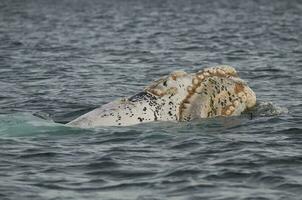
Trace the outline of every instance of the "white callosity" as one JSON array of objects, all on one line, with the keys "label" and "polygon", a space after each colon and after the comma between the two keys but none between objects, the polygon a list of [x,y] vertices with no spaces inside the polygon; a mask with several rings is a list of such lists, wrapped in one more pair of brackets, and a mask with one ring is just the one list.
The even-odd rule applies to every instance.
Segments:
[{"label": "white callosity", "polygon": [[206,68],[192,75],[182,71],[176,71],[167,76],[161,78],[145,88],[144,91],[137,94],[131,97],[114,101],[83,115],[67,124],[67,125],[79,127],[116,126],[124,126],[137,124],[142,122],[159,121],[187,121],[193,119],[220,116],[226,116],[239,115],[245,110],[255,105],[256,101],[256,97],[254,93],[243,80],[239,78],[235,69],[229,66],[222,65],[216,67]]}]

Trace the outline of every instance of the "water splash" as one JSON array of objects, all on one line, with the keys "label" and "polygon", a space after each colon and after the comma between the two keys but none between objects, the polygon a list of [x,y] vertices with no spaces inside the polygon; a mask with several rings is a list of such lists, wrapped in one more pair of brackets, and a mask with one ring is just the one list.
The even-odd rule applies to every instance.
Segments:
[{"label": "water splash", "polygon": [[265,117],[278,116],[283,114],[287,114],[288,113],[288,109],[285,107],[281,107],[272,102],[266,102],[258,101],[255,107],[248,111],[247,113],[251,113],[253,116],[254,117]]}]

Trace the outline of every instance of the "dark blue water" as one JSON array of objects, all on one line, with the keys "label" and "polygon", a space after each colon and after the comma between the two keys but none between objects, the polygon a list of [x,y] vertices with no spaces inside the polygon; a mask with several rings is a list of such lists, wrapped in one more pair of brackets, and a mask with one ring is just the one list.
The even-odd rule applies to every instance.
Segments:
[{"label": "dark blue water", "polygon": [[[0,6],[0,200],[26,199],[35,200],[83,199],[140,200],[171,199],[227,199],[231,200],[238,199],[301,199],[302,193],[302,7],[301,1],[214,1],[142,0],[80,1],[76,0],[30,1],[1,0]],[[128,127],[88,129],[69,128],[56,122],[67,122],[83,113],[116,98],[135,94],[153,80],[174,70],[181,69],[192,72],[206,66],[213,66],[217,64],[228,64],[235,67],[243,79],[247,80],[257,95],[259,104],[251,117],[248,113],[240,117],[208,119],[185,123],[159,122]]]}]

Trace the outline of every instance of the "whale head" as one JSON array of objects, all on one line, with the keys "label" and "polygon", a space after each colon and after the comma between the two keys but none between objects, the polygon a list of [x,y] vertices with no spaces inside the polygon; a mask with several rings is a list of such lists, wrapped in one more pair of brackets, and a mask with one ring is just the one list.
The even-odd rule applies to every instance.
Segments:
[{"label": "whale head", "polygon": [[[176,111],[173,114],[177,120],[186,121],[196,118],[203,118],[219,116],[224,116],[239,115],[245,110],[252,107],[256,104],[256,94],[247,86],[246,82],[240,79],[236,71],[233,67],[225,65],[221,65],[215,67],[205,68],[195,73],[187,73],[183,71],[175,71],[155,81],[145,88],[145,92],[153,95],[159,100],[163,102],[161,109],[164,116],[167,112]],[[173,104],[173,109],[169,104]],[[168,102],[168,106],[164,104]]]}]

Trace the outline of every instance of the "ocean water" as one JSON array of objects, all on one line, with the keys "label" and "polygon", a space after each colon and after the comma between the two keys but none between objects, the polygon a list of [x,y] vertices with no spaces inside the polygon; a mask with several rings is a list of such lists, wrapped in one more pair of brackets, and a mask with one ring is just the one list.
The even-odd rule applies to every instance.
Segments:
[{"label": "ocean water", "polygon": [[[26,199],[35,200],[86,199],[126,200],[199,199],[231,200],[302,199],[302,194],[302,2],[277,0],[272,1],[206,0],[199,1],[161,0],[98,0],[54,0],[50,1],[34,0],[1,0],[0,8],[0,200]],[[213,66],[218,64],[228,64],[234,66],[257,94],[259,104],[253,111],[239,117],[206,119],[189,122],[156,122],[127,127],[111,127],[91,129],[67,128],[63,124],[88,111],[114,99],[135,94],[153,80],[172,71],[181,69],[192,72],[207,66]]]}]

